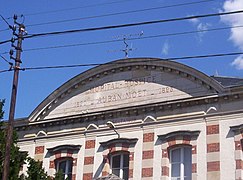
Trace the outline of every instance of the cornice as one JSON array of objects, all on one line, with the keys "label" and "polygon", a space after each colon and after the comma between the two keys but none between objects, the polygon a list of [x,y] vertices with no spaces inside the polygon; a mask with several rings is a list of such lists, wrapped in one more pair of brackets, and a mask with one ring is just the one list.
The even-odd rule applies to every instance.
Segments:
[{"label": "cornice", "polygon": [[89,113],[72,116],[68,116],[59,118],[48,119],[39,121],[26,123],[26,121],[22,124],[19,123],[15,125],[15,129],[24,131],[30,128],[44,128],[52,126],[68,125],[72,124],[83,123],[88,122],[86,123],[91,123],[97,120],[108,120],[117,117],[123,117],[136,116],[151,113],[161,112],[164,111],[177,110],[181,108],[187,108],[204,105],[217,103],[221,100],[221,103],[235,101],[243,98],[243,94],[239,94],[219,95],[216,94],[207,96],[188,98],[184,99],[171,101],[167,102],[155,103],[143,105],[127,107],[128,108],[120,108],[92,113]]}]

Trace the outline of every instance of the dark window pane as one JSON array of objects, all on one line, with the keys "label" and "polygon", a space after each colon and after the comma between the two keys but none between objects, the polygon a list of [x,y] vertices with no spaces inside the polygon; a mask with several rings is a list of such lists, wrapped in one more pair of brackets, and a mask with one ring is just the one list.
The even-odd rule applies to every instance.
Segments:
[{"label": "dark window pane", "polygon": [[121,156],[119,155],[115,156],[113,156],[112,161],[112,168],[120,168],[120,160]]},{"label": "dark window pane", "polygon": [[69,160],[68,163],[69,167],[68,165],[68,172],[66,173],[71,174],[72,174],[72,160]]},{"label": "dark window pane", "polygon": [[180,162],[181,160],[181,156],[180,158],[181,153],[181,149],[180,148],[172,150],[171,158],[172,157],[171,159],[173,160],[171,160],[173,164],[175,162]]},{"label": "dark window pane", "polygon": [[184,177],[184,180],[191,180],[191,177]]},{"label": "dark window pane", "polygon": [[59,172],[61,170],[65,175],[66,165],[66,161],[61,161],[59,164],[59,170],[58,168]]},{"label": "dark window pane", "polygon": [[129,174],[129,168],[124,168],[123,171],[123,178],[124,180],[128,180]]},{"label": "dark window pane", "polygon": [[180,177],[180,163],[176,164],[172,164],[171,166],[172,170],[171,173],[171,177]]},{"label": "dark window pane", "polygon": [[124,154],[123,157],[123,167],[129,167],[129,154]]},{"label": "dark window pane", "polygon": [[184,176],[189,177],[186,179],[191,179],[191,175],[192,171],[191,173],[192,166],[191,163],[192,165],[192,159],[191,148],[187,147],[189,148],[184,148]]},{"label": "dark window pane", "polygon": [[120,169],[112,169],[112,173],[118,176],[119,178],[120,176]]}]

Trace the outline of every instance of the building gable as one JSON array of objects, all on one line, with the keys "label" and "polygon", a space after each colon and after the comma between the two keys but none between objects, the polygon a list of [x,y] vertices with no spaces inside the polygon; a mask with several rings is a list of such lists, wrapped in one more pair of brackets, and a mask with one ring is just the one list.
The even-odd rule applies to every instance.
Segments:
[{"label": "building gable", "polygon": [[44,100],[33,112],[29,118],[30,121],[36,121],[44,119],[48,119],[74,115],[92,113],[126,107],[142,105],[152,103],[165,102],[183,99],[222,93],[224,90],[217,82],[205,75],[189,67],[175,62],[156,59],[141,58],[139,59],[130,59],[114,61],[113,62],[96,67],[75,77],[60,87]]}]

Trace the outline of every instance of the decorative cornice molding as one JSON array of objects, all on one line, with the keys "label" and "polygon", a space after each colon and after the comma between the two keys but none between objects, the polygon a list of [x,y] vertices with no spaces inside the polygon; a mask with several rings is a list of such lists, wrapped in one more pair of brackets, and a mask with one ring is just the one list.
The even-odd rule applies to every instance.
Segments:
[{"label": "decorative cornice molding", "polygon": [[100,142],[101,146],[106,147],[107,147],[113,144],[118,143],[134,144],[138,141],[138,138],[134,138],[130,139],[126,138],[116,138],[118,139],[114,139],[104,142]]},{"label": "decorative cornice molding", "polygon": [[176,131],[162,135],[158,135],[158,138],[162,140],[167,140],[171,138],[174,138],[180,136],[184,136],[197,137],[200,133],[200,131]]},{"label": "decorative cornice molding", "polygon": [[67,145],[62,145],[51,148],[47,148],[48,152],[53,153],[58,152],[64,150],[69,150],[73,151],[78,150],[80,149],[81,145],[75,145],[65,144]]},{"label": "decorative cornice molding", "polygon": [[234,132],[238,132],[236,131],[241,132],[243,132],[243,124],[235,126],[230,126],[230,129]]}]

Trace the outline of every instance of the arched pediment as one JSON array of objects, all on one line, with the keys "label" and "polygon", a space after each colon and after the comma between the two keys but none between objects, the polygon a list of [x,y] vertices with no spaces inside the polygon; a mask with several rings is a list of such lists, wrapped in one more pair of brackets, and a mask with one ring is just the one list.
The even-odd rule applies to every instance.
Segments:
[{"label": "arched pediment", "polygon": [[179,63],[171,61],[166,61],[161,59],[149,58],[138,58],[134,59],[124,59],[115,61],[95,67],[87,71],[76,76],[64,84],[48,96],[32,113],[29,117],[29,121],[36,121],[46,119],[83,114],[120,108],[159,102],[163,102],[175,100],[208,95],[220,93],[224,93],[224,88],[214,80],[206,75],[194,69]]}]

